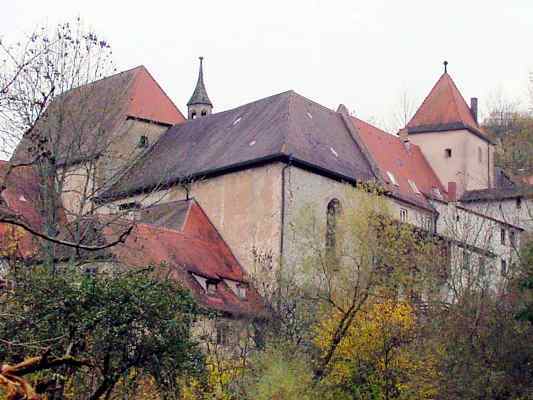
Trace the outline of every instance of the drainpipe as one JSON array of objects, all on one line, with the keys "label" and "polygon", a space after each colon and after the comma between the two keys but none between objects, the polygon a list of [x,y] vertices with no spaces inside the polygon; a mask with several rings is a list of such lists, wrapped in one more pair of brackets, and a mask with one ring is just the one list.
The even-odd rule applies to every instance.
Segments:
[{"label": "drainpipe", "polygon": [[283,263],[284,241],[285,217],[285,202],[286,176],[285,171],[291,166],[293,159],[293,154],[291,153],[288,157],[288,162],[282,169],[281,180],[282,178],[281,187],[281,220],[280,243],[280,268]]}]

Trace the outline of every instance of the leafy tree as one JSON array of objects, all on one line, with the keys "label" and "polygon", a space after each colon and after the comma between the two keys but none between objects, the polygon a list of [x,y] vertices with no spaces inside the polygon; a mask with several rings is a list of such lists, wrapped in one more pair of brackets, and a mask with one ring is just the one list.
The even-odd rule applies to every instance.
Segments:
[{"label": "leafy tree", "polygon": [[315,377],[320,379],[328,374],[339,347],[368,302],[372,303],[378,299],[388,298],[393,299],[400,294],[414,299],[418,302],[431,300],[434,294],[432,290],[442,277],[435,272],[442,270],[441,245],[427,232],[415,229],[412,225],[399,223],[391,216],[389,200],[377,188],[370,186],[366,190],[348,189],[336,225],[334,250],[325,245],[324,238],[331,234],[312,204],[303,210],[299,222],[295,225],[300,239],[301,252],[304,256],[295,281],[303,288],[305,298],[317,305],[323,318],[331,317],[334,322],[327,342],[322,343],[320,360],[316,364]]},{"label": "leafy tree", "polygon": [[23,266],[12,273],[16,286],[2,297],[0,325],[0,358],[6,363],[19,363],[32,354],[46,354],[46,359],[60,360],[67,358],[73,361],[66,365],[44,363],[33,370],[32,379],[41,392],[56,398],[99,399],[109,395],[118,384],[122,390],[133,391],[139,382],[148,377],[152,378],[163,399],[179,392],[178,377],[202,371],[203,360],[197,344],[191,335],[191,328],[201,312],[188,291],[178,286],[175,282],[165,281],[152,277],[150,269],[101,275],[94,277],[82,275],[71,268],[58,274],[51,274],[47,268]]},{"label": "leafy tree", "polygon": [[[386,300],[367,305],[358,314],[341,341],[331,362],[330,371],[323,383],[332,388],[336,398],[371,399],[434,399],[437,390],[435,379],[437,375],[436,364],[436,353],[429,351],[429,347],[420,345],[421,331],[413,307],[405,301]],[[321,349],[327,350],[341,314],[337,312],[332,316],[328,315],[317,328],[316,344]]]}]

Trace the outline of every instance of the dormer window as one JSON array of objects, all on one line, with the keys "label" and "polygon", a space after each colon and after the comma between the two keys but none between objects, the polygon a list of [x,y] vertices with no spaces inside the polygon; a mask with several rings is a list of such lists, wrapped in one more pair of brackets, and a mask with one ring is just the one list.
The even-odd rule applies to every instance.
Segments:
[{"label": "dormer window", "polygon": [[247,285],[243,283],[239,283],[237,286],[237,293],[239,297],[239,298],[244,299],[246,298],[247,290]]},{"label": "dormer window", "polygon": [[413,192],[415,192],[417,194],[421,194],[421,193],[417,186],[415,182],[409,179],[408,182]]},{"label": "dormer window", "polygon": [[246,298],[248,285],[244,282],[240,282],[228,279],[224,279],[224,281],[228,287],[232,290],[235,295],[241,299],[245,299]]},{"label": "dormer window", "polygon": [[451,158],[452,156],[452,149],[450,148],[446,148],[445,151],[445,158]]},{"label": "dormer window", "polygon": [[206,281],[206,290],[207,294],[212,295],[217,293],[217,282],[213,280],[210,280]]},{"label": "dormer window", "polygon": [[390,182],[391,183],[396,186],[399,186],[398,182],[397,182],[395,177],[393,173],[389,171],[387,171],[387,175]]}]

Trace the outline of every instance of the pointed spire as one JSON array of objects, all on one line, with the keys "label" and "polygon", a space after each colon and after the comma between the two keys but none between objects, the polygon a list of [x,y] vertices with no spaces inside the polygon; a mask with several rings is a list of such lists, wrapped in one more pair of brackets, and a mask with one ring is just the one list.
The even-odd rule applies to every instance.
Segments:
[{"label": "pointed spire", "polygon": [[445,61],[443,62],[444,66],[444,73],[447,73],[447,69],[448,61]]},{"label": "pointed spire", "polygon": [[207,105],[211,107],[213,106],[207,94],[203,78],[203,57],[199,57],[200,63],[199,73],[197,83],[194,91],[190,99],[187,104],[187,106],[196,105]]}]

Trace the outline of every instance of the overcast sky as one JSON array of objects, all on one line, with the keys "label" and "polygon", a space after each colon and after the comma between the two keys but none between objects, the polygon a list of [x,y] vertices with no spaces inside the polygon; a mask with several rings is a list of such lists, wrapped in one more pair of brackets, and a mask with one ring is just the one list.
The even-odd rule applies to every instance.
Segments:
[{"label": "overcast sky", "polygon": [[133,1],[111,0],[51,0],[45,1],[1,0],[0,35],[7,39],[17,38],[42,23],[50,25],[78,16],[111,43],[119,70],[144,64],[183,112],[196,82],[199,55],[204,56],[206,88],[217,112],[290,89],[331,108],[343,103],[359,117],[381,122],[389,121],[404,92],[419,105],[442,72],[444,59],[449,61],[448,69],[467,101],[472,96],[480,97],[480,107],[486,106],[488,99],[503,91],[507,98],[529,101],[527,90],[529,72],[533,70],[533,0],[402,0],[287,0],[171,1],[153,0]]}]

